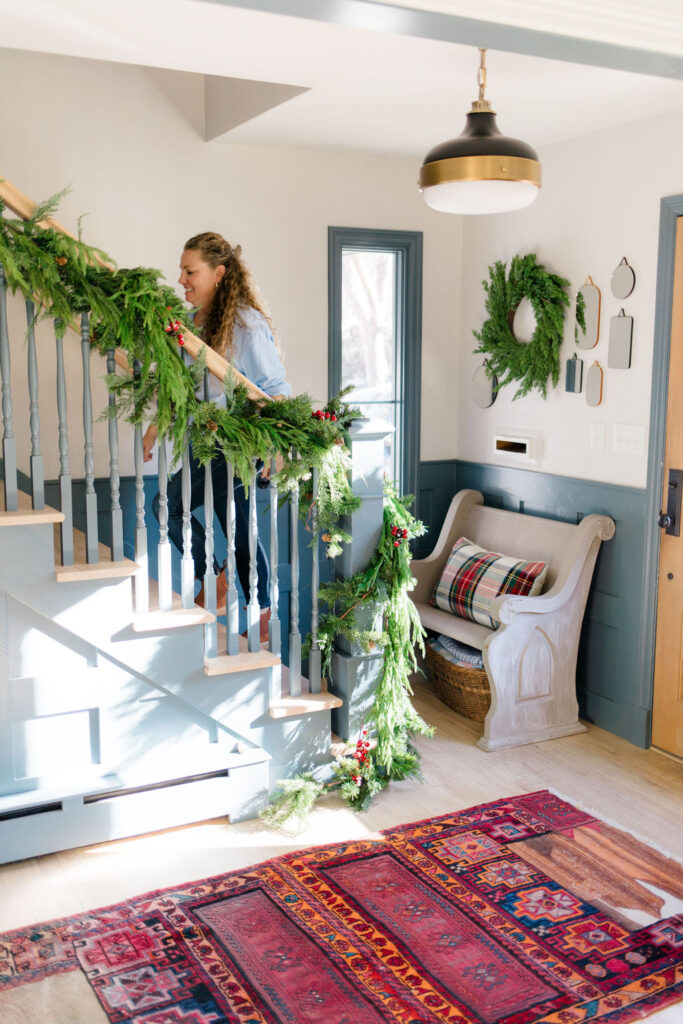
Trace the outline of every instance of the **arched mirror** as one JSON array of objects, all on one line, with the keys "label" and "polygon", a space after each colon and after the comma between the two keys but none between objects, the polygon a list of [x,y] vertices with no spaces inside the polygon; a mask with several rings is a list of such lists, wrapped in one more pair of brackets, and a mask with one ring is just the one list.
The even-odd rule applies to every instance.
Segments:
[{"label": "arched mirror", "polygon": [[589,406],[595,407],[601,404],[603,393],[603,372],[599,363],[596,360],[589,369],[586,378],[586,401]]},{"label": "arched mirror", "polygon": [[575,341],[578,348],[583,349],[591,349],[597,344],[599,336],[601,297],[600,289],[594,284],[590,275],[577,293],[575,307]]}]

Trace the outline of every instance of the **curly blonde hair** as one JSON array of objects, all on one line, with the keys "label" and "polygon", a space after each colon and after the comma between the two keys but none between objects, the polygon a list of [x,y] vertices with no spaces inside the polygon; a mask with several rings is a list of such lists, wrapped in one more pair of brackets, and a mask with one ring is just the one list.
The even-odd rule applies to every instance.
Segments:
[{"label": "curly blonde hair", "polygon": [[244,323],[240,311],[246,307],[254,308],[265,318],[272,331],[273,327],[270,317],[258,299],[251,276],[241,257],[241,246],[232,246],[219,233],[205,232],[191,237],[184,245],[184,249],[199,252],[212,269],[222,265],[226,268],[206,313],[202,326],[202,338],[207,344],[221,355],[229,359],[232,354],[235,323]]}]

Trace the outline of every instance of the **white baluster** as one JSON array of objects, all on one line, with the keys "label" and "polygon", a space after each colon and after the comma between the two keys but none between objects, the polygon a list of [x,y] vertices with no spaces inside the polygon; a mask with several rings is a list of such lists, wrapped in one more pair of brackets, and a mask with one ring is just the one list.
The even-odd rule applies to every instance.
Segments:
[{"label": "white baluster", "polygon": [[38,369],[36,351],[34,326],[35,320],[35,311],[33,302],[27,299],[26,304],[27,326],[27,362],[30,410],[31,452],[30,460],[32,495],[32,508],[42,510],[45,506],[43,460],[40,444],[40,430],[38,392]]},{"label": "white baluster", "polygon": [[5,505],[6,511],[18,511],[18,503],[16,441],[13,432],[12,399],[11,394],[11,371],[9,339],[6,310],[6,281],[4,269],[0,264],[0,375],[2,379],[3,446],[3,458]]},{"label": "white baluster", "polygon": [[318,510],[317,506],[318,492],[318,471],[314,469],[312,482],[313,490],[313,497],[311,522],[314,539],[312,554],[311,601],[311,646],[309,654],[309,693],[321,693],[321,653],[318,643],[318,619],[319,561],[319,546],[317,534],[318,520]]},{"label": "white baluster", "polygon": [[56,362],[56,391],[59,429],[60,473],[59,477],[60,493],[60,509],[65,518],[60,525],[61,553],[62,566],[74,565],[72,492],[69,459],[69,445],[67,421],[67,402],[63,350],[64,324],[59,320],[55,320]]},{"label": "white baluster", "polygon": [[83,417],[84,439],[85,497],[86,541],[86,559],[88,564],[96,564],[99,560],[97,508],[97,497],[94,486],[94,457],[92,399],[90,369],[91,351],[88,313],[83,313],[81,317],[81,343],[83,374]]},{"label": "white baluster", "polygon": [[299,598],[299,551],[298,538],[299,516],[299,492],[297,484],[291,495],[290,502],[290,556],[291,576],[290,609],[289,660],[289,688],[290,696],[301,696],[301,655],[302,643],[299,628],[300,605]]},{"label": "white baluster", "polygon": [[[116,415],[116,399],[114,394],[110,391],[108,400],[109,408],[108,435],[110,459],[110,493],[111,511],[110,515],[111,531],[111,558],[114,562],[123,560],[123,535],[122,512],[120,501],[120,480],[118,450],[118,425]],[[110,375],[114,374],[116,369],[115,352],[114,348],[108,348],[107,353],[107,370]]]}]

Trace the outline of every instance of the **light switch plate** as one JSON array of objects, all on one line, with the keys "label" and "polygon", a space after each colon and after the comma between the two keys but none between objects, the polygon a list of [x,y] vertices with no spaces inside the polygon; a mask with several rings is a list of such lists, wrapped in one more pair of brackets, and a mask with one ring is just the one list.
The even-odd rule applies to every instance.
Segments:
[{"label": "light switch plate", "polygon": [[618,423],[614,425],[614,451],[619,453],[637,456],[643,456],[645,453],[645,429],[643,425],[623,424]]},{"label": "light switch plate", "polygon": [[604,423],[596,422],[590,424],[590,451],[604,451],[605,447],[605,440],[606,432]]}]

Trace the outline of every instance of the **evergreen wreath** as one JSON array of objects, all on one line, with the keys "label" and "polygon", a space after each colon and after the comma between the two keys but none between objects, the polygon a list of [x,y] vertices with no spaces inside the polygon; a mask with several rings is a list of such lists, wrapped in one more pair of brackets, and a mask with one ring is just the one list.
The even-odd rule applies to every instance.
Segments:
[{"label": "evergreen wreath", "polygon": [[[559,353],[563,337],[565,310],[569,303],[567,280],[546,270],[538,261],[535,254],[513,256],[508,274],[505,263],[497,261],[489,267],[489,281],[482,281],[486,294],[486,309],[488,316],[480,331],[472,331],[479,344],[474,351],[487,357],[487,374],[498,378],[499,388],[513,381],[520,382],[512,400],[525,396],[535,388],[546,398],[549,377],[554,388],[558,385],[560,371]],[[524,298],[529,299],[537,324],[529,343],[518,342],[513,331],[513,321],[517,309]]]},{"label": "evergreen wreath", "polygon": [[[160,436],[172,440],[175,460],[180,458],[189,439],[198,462],[205,464],[222,452],[248,488],[255,460],[281,455],[285,463],[278,473],[278,488],[281,494],[299,488],[301,517],[310,523],[312,506],[316,506],[317,531],[312,543],[321,535],[332,558],[341,552],[341,544],[351,539],[339,522],[361,506],[349,485],[350,453],[346,443],[348,426],[362,414],[344,402],[349,387],[315,412],[307,394],[265,404],[249,398],[246,387],[229,373],[225,382],[226,406],[200,401],[195,395],[204,377],[204,358],[186,366],[182,357],[183,329],[192,330],[187,312],[174,290],[159,282],[160,272],[149,268],[119,269],[105,252],[43,224],[56,211],[64,191],[37,206],[30,220],[7,217],[0,199],[0,258],[10,290],[38,303],[35,320],[52,318],[61,332],[81,313],[89,313],[92,345],[103,355],[114,346],[122,348],[135,372],[104,377],[117,402],[113,412],[137,427],[150,420],[156,422]],[[371,742],[366,729],[352,756],[339,759],[335,783],[351,806],[362,810],[390,780],[419,775],[419,757],[410,740],[413,734],[431,735],[432,731],[412,707],[409,675],[416,667],[415,646],[423,650],[424,631],[408,592],[413,588],[408,541],[426,531],[408,512],[411,499],[400,499],[392,485],[386,484],[383,527],[377,549],[367,568],[350,579],[321,587],[320,597],[331,611],[321,617],[319,639],[327,672],[335,638],[342,634],[365,649],[384,648],[385,658],[369,725],[377,735]],[[313,803],[324,787],[309,774],[283,782],[284,797],[271,808],[270,819],[276,824]],[[383,622],[382,628],[369,631],[358,627],[357,612],[373,608]],[[312,494],[311,468],[318,470],[318,492]]]}]

